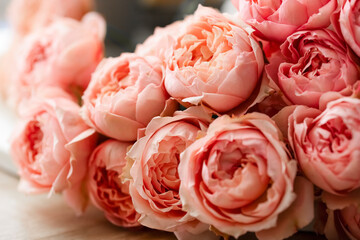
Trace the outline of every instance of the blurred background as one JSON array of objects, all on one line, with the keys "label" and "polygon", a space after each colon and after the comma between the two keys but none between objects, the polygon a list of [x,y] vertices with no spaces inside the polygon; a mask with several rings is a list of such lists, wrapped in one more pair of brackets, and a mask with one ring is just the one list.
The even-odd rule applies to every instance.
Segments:
[{"label": "blurred background", "polygon": [[[226,12],[235,12],[230,0],[95,0],[96,4],[96,11],[100,12],[105,18],[107,22],[106,51],[106,56],[117,56],[124,51],[130,52],[134,50],[137,43],[143,42],[153,31],[156,26],[165,26],[176,20],[183,19],[185,16],[194,12],[199,4],[220,9]],[[6,10],[10,0],[0,0],[0,54],[6,48],[8,39],[9,31],[8,23],[6,21]]]}]

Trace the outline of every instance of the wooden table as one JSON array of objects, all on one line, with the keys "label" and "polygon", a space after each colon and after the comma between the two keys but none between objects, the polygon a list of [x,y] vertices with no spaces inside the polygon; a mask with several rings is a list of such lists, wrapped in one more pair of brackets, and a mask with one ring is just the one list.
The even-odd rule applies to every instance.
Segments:
[{"label": "wooden table", "polygon": [[56,196],[48,199],[46,195],[33,195],[29,196],[17,191],[17,187],[18,179],[11,166],[6,169],[0,165],[0,240],[17,240],[78,239],[91,240],[93,239],[116,240],[124,239],[129,240],[146,239],[175,240],[174,234],[163,232],[150,230],[144,228],[140,229],[128,230],[114,226],[108,222],[100,211],[94,208],[90,208],[83,216],[77,217],[69,207],[64,202],[60,196]]}]

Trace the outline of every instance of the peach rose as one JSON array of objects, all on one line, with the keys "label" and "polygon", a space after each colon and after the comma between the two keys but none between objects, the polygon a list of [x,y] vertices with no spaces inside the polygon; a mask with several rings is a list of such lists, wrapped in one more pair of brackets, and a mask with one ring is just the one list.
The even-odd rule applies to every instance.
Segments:
[{"label": "peach rose", "polygon": [[233,3],[239,11],[239,17],[245,21],[256,29],[256,34],[261,37],[272,41],[283,42],[288,36],[297,31],[310,29],[325,28],[330,24],[330,17],[337,7],[337,0],[310,1],[304,0],[260,0],[256,1],[242,0],[232,0]]},{"label": "peach rose", "polygon": [[8,10],[9,19],[10,23],[15,30],[15,32],[21,35],[25,35],[33,31],[46,26],[59,17],[64,17],[73,18],[79,20],[88,12],[92,9],[94,4],[93,0],[12,0]]},{"label": "peach rose", "polygon": [[358,19],[359,18],[360,4],[357,0],[340,0],[340,7],[338,11],[334,14],[332,19],[332,23],[339,34],[339,35],[343,37],[346,42],[359,57],[360,55],[360,23]]},{"label": "peach rose", "polygon": [[[49,192],[49,194],[63,192],[68,203],[72,207],[78,212],[83,211],[86,204],[81,188],[82,183],[86,174],[88,158],[95,146],[96,140],[95,131],[89,128],[84,122],[79,115],[79,106],[72,101],[66,98],[56,98],[48,99],[43,96],[32,100],[25,111],[21,113],[22,120],[16,129],[11,146],[11,155],[18,167],[20,176],[19,190],[28,193],[42,193]],[[48,95],[53,97],[58,93],[47,90]]]},{"label": "peach rose", "polygon": [[340,196],[345,200],[344,196],[356,190],[359,192],[360,182],[360,144],[360,100],[353,98],[342,98],[329,103],[326,109],[322,112],[316,109],[310,108],[303,106],[298,106],[289,117],[289,140],[294,151],[296,157],[303,172],[314,184],[328,192]]},{"label": "peach rose", "polygon": [[93,75],[89,86],[84,93],[83,98],[84,104],[82,108],[82,114],[87,123],[101,133],[107,136],[123,141],[133,141],[137,139],[137,129],[145,127],[152,118],[160,114],[165,106],[165,102],[168,97],[162,85],[162,74],[158,58],[152,57],[140,57],[134,54],[124,53],[120,57],[104,59],[99,65]]},{"label": "peach rose", "polygon": [[81,96],[81,92],[86,88],[90,80],[91,76],[97,65],[101,61],[103,54],[103,39],[105,32],[105,23],[102,17],[95,13],[90,13],[85,16],[81,22],[75,20],[63,18],[57,20],[47,27],[27,36],[21,44],[22,48],[18,51],[14,71],[12,77],[12,83],[10,88],[9,101],[16,106],[23,101],[24,103],[30,97],[33,91],[46,86],[53,86],[61,88],[70,93],[78,91]]},{"label": "peach rose", "polygon": [[135,211],[129,191],[129,182],[121,183],[120,176],[126,163],[125,159],[127,150],[131,145],[131,143],[120,142],[115,140],[107,140],[95,149],[89,161],[88,179],[87,184],[90,198],[95,205],[104,212],[107,219],[114,224],[123,227],[132,227],[139,226],[138,220],[140,215]]},{"label": "peach rose", "polygon": [[287,38],[287,39],[281,46],[281,50],[269,57],[270,64],[265,68],[269,75],[278,85],[286,97],[294,104],[305,105],[310,107],[319,108],[322,102],[325,103],[328,95],[350,96],[353,91],[353,87],[359,78],[359,72],[356,64],[348,54],[345,44],[333,31],[322,29],[324,30],[304,31],[297,32]]},{"label": "peach rose", "polygon": [[328,240],[332,240],[345,239],[353,240],[360,239],[360,211],[356,206],[351,205],[351,206],[345,208],[341,210],[331,211],[330,209],[328,213],[328,218],[326,223],[324,232]]},{"label": "peach rose", "polygon": [[131,166],[129,180],[130,178],[130,191],[136,211],[141,214],[139,221],[142,225],[152,228],[167,231],[193,231],[198,222],[185,211],[184,212],[179,193],[180,180],[178,173],[178,167],[180,160],[179,155],[191,144],[195,141],[199,133],[204,130],[211,119],[207,114],[203,113],[197,107],[188,109],[184,112],[177,112],[174,117],[170,117],[154,118],[147,127],[145,132],[145,136],[139,139],[128,152],[129,162]]},{"label": "peach rose", "polygon": [[186,19],[184,30],[177,38],[172,50],[167,57],[165,76],[165,88],[171,96],[185,103],[195,105],[202,103],[208,106],[218,112],[225,112],[232,109],[245,102],[251,95],[260,82],[264,64],[262,52],[260,46],[251,35],[251,29],[248,25],[241,26],[232,21],[217,11],[210,8],[200,6],[194,15]]},{"label": "peach rose", "polygon": [[[258,239],[282,239],[291,235],[298,229],[306,225],[312,220],[313,214],[313,193],[311,184],[302,179],[298,181],[299,197],[297,202],[294,188],[294,181],[297,169],[295,160],[290,160],[285,145],[282,141],[280,132],[270,118],[263,114],[257,113],[253,113],[238,117],[232,118],[226,115],[218,118],[210,125],[206,135],[193,143],[180,155],[179,176],[181,181],[180,190],[180,196],[184,209],[191,215],[203,222],[209,224],[219,232],[236,238],[249,231],[256,232]],[[287,212],[288,208],[296,212]],[[293,208],[289,207],[294,203]]]}]

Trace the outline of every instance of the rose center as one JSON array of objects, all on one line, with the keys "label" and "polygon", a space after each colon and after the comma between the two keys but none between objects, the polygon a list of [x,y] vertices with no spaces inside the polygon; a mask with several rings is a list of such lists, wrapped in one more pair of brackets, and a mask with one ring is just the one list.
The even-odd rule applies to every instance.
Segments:
[{"label": "rose center", "polygon": [[108,206],[112,208],[114,212],[120,212],[120,205],[115,202],[122,201],[131,201],[130,197],[128,193],[128,185],[123,183],[122,185],[117,171],[112,170],[108,170],[104,167],[98,167],[93,177],[94,181],[96,182],[97,188],[97,194],[99,199]]},{"label": "rose center", "polygon": [[30,153],[31,156],[30,159],[34,163],[39,153],[41,152],[42,146],[43,133],[41,129],[40,124],[38,121],[33,121],[28,124],[27,132],[26,136],[29,141],[28,141]]},{"label": "rose center", "polygon": [[338,118],[335,118],[328,121],[320,127],[321,129],[326,131],[320,131],[320,140],[321,138],[320,145],[319,144],[320,149],[325,148],[329,149],[330,152],[340,152],[344,151],[347,145],[348,141],[350,141],[352,137],[351,131],[350,131],[344,123],[342,119]]}]

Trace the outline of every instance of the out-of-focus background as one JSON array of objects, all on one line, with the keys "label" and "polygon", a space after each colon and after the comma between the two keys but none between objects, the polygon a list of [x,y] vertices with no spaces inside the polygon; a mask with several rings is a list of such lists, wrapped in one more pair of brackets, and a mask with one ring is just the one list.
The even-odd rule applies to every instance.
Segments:
[{"label": "out-of-focus background", "polygon": [[[107,34],[106,38],[107,56],[116,56],[125,51],[133,51],[137,43],[143,42],[153,31],[156,26],[165,26],[176,20],[183,19],[185,16],[194,12],[199,4],[214,7],[222,10],[226,12],[235,12],[230,0],[95,0],[96,4],[96,11],[100,12],[106,19],[107,23]],[[0,54],[5,46],[4,41],[8,41],[5,35],[9,35],[8,24],[6,21],[6,10],[10,0],[0,0]]]},{"label": "out-of-focus background", "polygon": [[136,45],[137,44],[143,42],[153,32],[154,28],[158,26],[163,27],[177,20],[182,19],[187,15],[193,13],[200,4],[220,9],[227,12],[232,12],[235,10],[230,1],[224,0],[139,0],[96,0],[96,9],[105,16],[107,23],[107,36],[106,38],[107,54],[109,56],[119,55],[120,52],[125,51],[133,51]]}]

